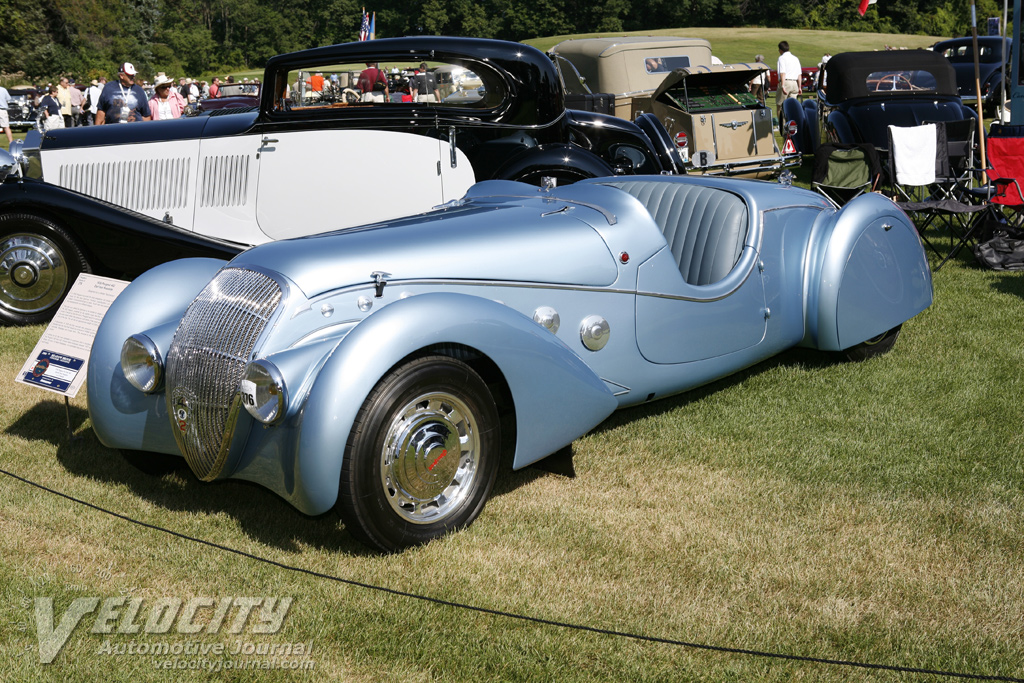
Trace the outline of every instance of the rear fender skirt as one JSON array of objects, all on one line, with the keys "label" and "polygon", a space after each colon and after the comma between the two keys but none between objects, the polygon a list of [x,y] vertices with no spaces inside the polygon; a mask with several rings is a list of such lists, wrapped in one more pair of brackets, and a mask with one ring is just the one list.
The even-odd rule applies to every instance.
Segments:
[{"label": "rear fender skirt", "polygon": [[905,322],[930,306],[933,295],[931,273],[918,233],[909,218],[887,198],[875,193],[868,193],[853,200],[834,214],[822,213],[823,221],[814,228],[810,242],[807,267],[807,336],[802,344],[830,352],[847,349]]}]

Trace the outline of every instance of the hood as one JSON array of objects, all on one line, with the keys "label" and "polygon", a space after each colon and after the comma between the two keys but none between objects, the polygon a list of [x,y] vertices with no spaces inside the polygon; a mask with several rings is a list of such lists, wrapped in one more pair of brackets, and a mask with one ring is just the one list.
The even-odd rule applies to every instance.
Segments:
[{"label": "hood", "polygon": [[760,72],[769,70],[766,65],[729,64],[725,65],[697,66],[677,69],[668,74],[656,90],[653,96],[655,100],[668,90],[680,87],[685,83],[687,87],[703,86],[712,87],[723,87],[729,89],[741,88],[750,81]]},{"label": "hood", "polygon": [[184,117],[172,120],[144,122],[136,124],[90,126],[56,129],[47,132],[43,138],[42,149],[47,150],[70,149],[99,146],[161,142],[213,137],[223,137],[242,133],[253,125],[257,114],[252,112],[212,117],[206,116]]},{"label": "hood", "polygon": [[257,266],[278,272],[290,279],[310,298],[335,289],[370,282],[375,271],[387,272],[389,281],[434,279],[533,282],[558,285],[607,286],[614,282],[619,271],[603,237],[580,217],[595,211],[578,205],[566,211],[567,202],[525,200],[492,205],[471,203],[385,223],[260,245],[245,252],[231,261],[231,266]]}]

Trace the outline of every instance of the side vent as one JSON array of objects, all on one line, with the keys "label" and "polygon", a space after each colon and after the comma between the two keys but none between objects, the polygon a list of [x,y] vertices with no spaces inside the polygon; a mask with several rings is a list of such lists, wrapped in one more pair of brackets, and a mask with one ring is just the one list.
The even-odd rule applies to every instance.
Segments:
[{"label": "side vent", "polygon": [[204,158],[200,186],[200,207],[219,207],[242,206],[246,204],[249,175],[249,155],[225,155],[223,156],[211,156]]},{"label": "side vent", "polygon": [[191,160],[186,158],[173,158],[73,164],[61,165],[58,185],[139,212],[187,207]]}]

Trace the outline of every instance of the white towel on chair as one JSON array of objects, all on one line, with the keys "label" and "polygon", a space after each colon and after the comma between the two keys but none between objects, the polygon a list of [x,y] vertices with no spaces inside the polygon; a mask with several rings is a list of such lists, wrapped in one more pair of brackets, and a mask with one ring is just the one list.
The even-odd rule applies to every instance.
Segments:
[{"label": "white towel on chair", "polygon": [[907,127],[889,126],[892,145],[891,155],[896,169],[896,181],[901,185],[921,186],[935,183],[936,135],[936,124],[926,124],[921,126]]}]

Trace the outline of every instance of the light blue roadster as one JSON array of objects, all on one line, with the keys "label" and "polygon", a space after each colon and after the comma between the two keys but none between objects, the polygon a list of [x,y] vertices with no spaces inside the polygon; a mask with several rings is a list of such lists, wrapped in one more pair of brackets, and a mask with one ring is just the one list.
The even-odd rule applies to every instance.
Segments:
[{"label": "light blue roadster", "polygon": [[931,305],[932,278],[915,226],[893,203],[876,193],[859,197],[838,211],[818,195],[796,188],[754,181],[664,176],[593,179],[554,189],[494,180],[474,185],[464,198],[418,216],[253,247],[229,261],[187,259],[164,264],[142,275],[118,297],[99,328],[89,364],[88,402],[95,433],[109,447],[182,455],[200,480],[246,479],[269,488],[311,516],[337,508],[348,531],[381,551],[397,551],[469,525],[481,513],[504,455],[519,469],[563,449],[619,408],[669,396],[733,373],[791,347],[804,346],[863,359],[890,349],[903,323]]}]

